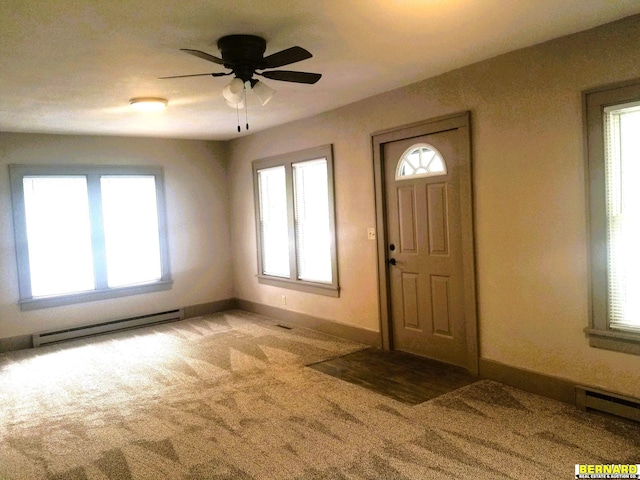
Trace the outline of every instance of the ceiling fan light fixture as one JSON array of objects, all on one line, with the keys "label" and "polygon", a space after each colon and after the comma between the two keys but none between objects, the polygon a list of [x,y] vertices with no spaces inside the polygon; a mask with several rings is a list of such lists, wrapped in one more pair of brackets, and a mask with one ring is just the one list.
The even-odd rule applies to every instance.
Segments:
[{"label": "ceiling fan light fixture", "polygon": [[242,101],[243,99],[244,82],[240,79],[236,77],[227,85],[223,88],[222,92],[223,96],[227,102],[231,102],[234,106]]},{"label": "ceiling fan light fixture", "polygon": [[167,107],[168,103],[166,99],[154,97],[139,97],[135,98],[131,98],[129,102],[132,108],[137,111],[144,112],[158,112],[163,110]]},{"label": "ceiling fan light fixture", "polygon": [[245,105],[244,98],[241,99],[236,102],[232,102],[228,100],[225,97],[225,103],[230,107],[236,109],[244,109]]},{"label": "ceiling fan light fixture", "polygon": [[252,89],[260,101],[263,106],[267,104],[273,97],[276,92],[276,90],[270,87],[261,81],[257,81]]}]

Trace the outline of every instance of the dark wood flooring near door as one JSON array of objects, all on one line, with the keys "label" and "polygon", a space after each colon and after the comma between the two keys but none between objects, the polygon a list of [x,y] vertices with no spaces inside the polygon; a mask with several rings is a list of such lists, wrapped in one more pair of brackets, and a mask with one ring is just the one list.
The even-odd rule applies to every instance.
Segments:
[{"label": "dark wood flooring near door", "polygon": [[357,352],[333,359],[310,365],[309,367],[338,378],[374,391],[402,402],[413,405],[418,404],[477,381],[479,378],[469,373],[465,369],[399,351],[385,351],[375,348],[369,348]]}]

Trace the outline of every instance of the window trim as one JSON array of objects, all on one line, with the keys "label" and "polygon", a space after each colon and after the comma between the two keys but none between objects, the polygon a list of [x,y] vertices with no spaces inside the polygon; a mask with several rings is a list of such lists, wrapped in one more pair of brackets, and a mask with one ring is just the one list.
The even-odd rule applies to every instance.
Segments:
[{"label": "window trim", "polygon": [[[261,159],[252,162],[254,191],[254,199],[256,234],[257,260],[257,277],[259,283],[289,289],[333,297],[339,297],[339,290],[336,233],[335,208],[335,191],[332,144],[322,146]],[[331,243],[332,283],[323,283],[307,281],[298,279],[294,212],[293,169],[292,164],[323,158],[327,161],[329,216]],[[287,205],[290,269],[289,278],[267,275],[263,274],[262,244],[260,220],[260,201],[258,175],[259,170],[280,166],[285,166],[286,197]]]},{"label": "window trim", "polygon": [[[167,235],[163,171],[161,167],[132,166],[64,165],[9,165],[13,215],[19,291],[19,306],[22,311],[26,311],[121,297],[171,289],[173,283],[170,275]],[[39,297],[33,297],[31,289],[30,263],[27,240],[26,215],[23,186],[23,177],[28,176],[62,176],[66,175],[86,176],[92,222],[96,221],[95,202],[91,202],[100,192],[100,175],[143,175],[155,177],[157,207],[158,211],[158,229],[160,244],[161,278],[157,281],[127,286],[111,287],[106,286],[106,282],[97,282],[95,290],[73,293]],[[106,275],[106,265],[103,260],[96,258],[95,244],[93,245],[94,269],[97,275]],[[102,230],[101,218],[97,218],[97,229]],[[92,227],[92,236],[97,232]],[[101,217],[101,205],[99,209]]]},{"label": "window trim", "polygon": [[584,132],[586,167],[586,185],[588,208],[589,260],[589,325],[584,330],[589,339],[590,346],[599,348],[640,355],[640,333],[632,330],[612,329],[608,319],[608,285],[607,238],[605,155],[604,124],[604,108],[640,100],[640,78],[632,81],[614,84],[583,92]]}]

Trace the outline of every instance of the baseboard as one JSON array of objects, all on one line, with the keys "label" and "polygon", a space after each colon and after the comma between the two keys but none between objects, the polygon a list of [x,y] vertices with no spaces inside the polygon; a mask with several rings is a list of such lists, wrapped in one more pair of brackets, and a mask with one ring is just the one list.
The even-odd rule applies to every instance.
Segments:
[{"label": "baseboard", "polygon": [[[348,340],[374,346],[381,348],[381,338],[379,332],[364,329],[301,313],[236,298],[232,298],[212,302],[184,307],[185,318],[191,318],[215,313],[227,310],[238,309],[271,317],[282,322],[314,330]],[[480,358],[479,363],[479,373],[482,378],[494,380],[520,389],[532,393],[541,395],[574,405],[576,401],[575,383],[564,379],[507,365],[499,362]],[[32,347],[32,335],[24,335],[0,339],[0,353],[30,348]]]},{"label": "baseboard", "polygon": [[493,380],[518,388],[525,391],[554,399],[568,404],[575,405],[576,399],[575,388],[576,384],[568,380],[511,366],[498,362],[481,358],[479,361],[479,373],[482,378]]},{"label": "baseboard", "polygon": [[[227,299],[184,307],[184,318],[190,318],[212,314],[219,312],[238,308],[237,300],[234,298]],[[32,348],[32,335],[24,335],[8,338],[0,339],[0,353]]]},{"label": "baseboard", "polygon": [[184,307],[185,318],[190,318],[212,314],[227,310],[237,309],[238,307],[237,299],[233,298],[227,299]]},{"label": "baseboard", "polygon": [[8,338],[0,339],[0,353],[31,348],[33,347],[32,340],[32,335],[23,335],[21,336],[12,337]]},{"label": "baseboard", "polygon": [[245,311],[267,316],[289,324],[311,329],[327,334],[348,340],[378,347],[381,347],[381,340],[380,333],[373,331],[339,323],[329,320],[258,303],[240,299],[237,299],[237,308]]}]

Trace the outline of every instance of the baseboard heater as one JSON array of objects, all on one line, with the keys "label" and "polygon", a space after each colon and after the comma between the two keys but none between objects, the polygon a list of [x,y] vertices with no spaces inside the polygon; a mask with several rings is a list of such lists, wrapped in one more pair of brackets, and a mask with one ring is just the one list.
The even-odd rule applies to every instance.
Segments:
[{"label": "baseboard heater", "polygon": [[102,323],[75,327],[53,331],[37,333],[32,335],[32,343],[34,348],[44,345],[68,340],[86,337],[144,326],[164,322],[184,319],[184,309],[181,308],[173,310],[144,315],[115,320]]},{"label": "baseboard heater", "polygon": [[576,386],[576,405],[583,410],[591,409],[632,420],[640,422],[640,400],[588,387]]}]

